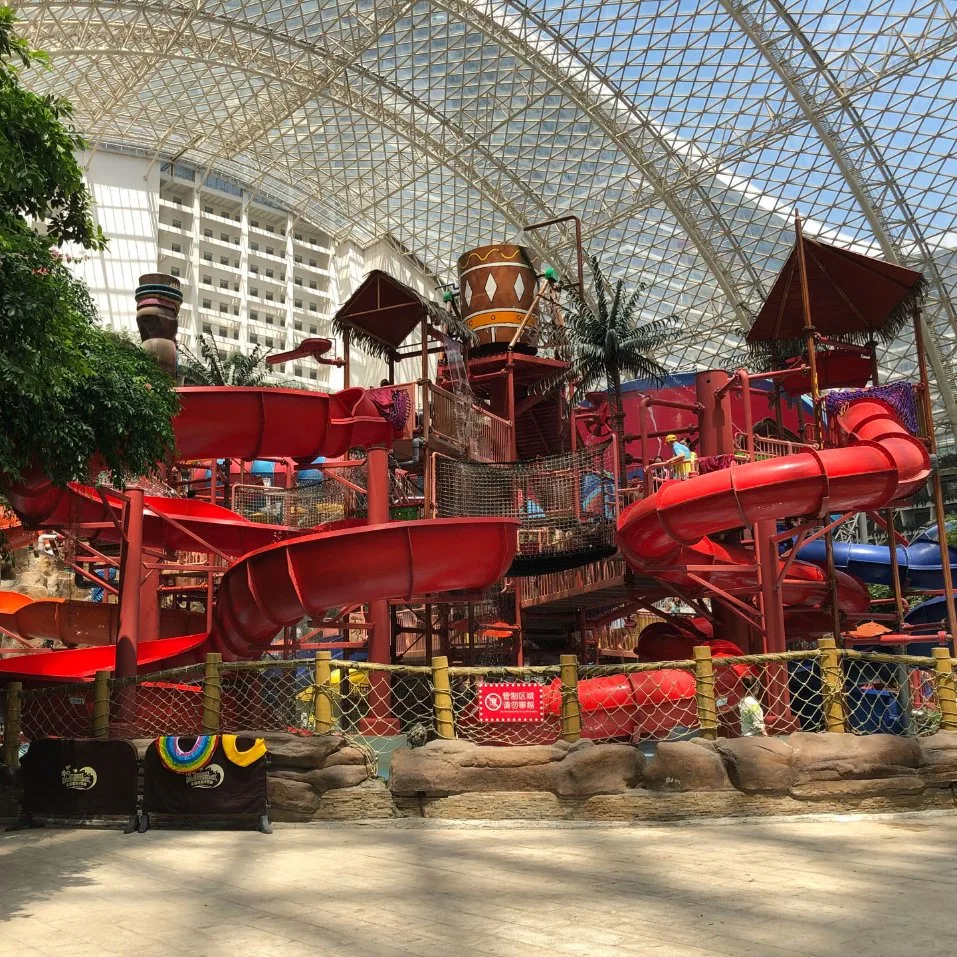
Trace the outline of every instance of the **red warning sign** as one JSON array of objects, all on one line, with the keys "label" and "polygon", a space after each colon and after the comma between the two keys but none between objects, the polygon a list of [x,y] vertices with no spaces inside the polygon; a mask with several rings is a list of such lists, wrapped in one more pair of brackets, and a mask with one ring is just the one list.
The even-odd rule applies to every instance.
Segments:
[{"label": "red warning sign", "polygon": [[486,683],[478,687],[479,721],[486,723],[513,723],[524,722],[533,723],[543,721],[544,714],[543,686],[539,684],[517,683]]}]

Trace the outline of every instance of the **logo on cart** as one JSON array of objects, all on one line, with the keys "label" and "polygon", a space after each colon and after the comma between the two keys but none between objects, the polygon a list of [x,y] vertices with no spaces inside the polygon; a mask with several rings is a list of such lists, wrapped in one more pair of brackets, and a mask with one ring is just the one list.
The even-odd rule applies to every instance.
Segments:
[{"label": "logo on cart", "polygon": [[219,787],[223,782],[225,778],[225,774],[223,768],[217,764],[211,764],[200,770],[186,775],[187,784],[192,788],[211,789]]},{"label": "logo on cart", "polygon": [[85,791],[92,789],[96,785],[98,778],[96,771],[91,767],[87,766],[76,769],[68,764],[61,772],[61,784],[65,787],[72,790]]}]

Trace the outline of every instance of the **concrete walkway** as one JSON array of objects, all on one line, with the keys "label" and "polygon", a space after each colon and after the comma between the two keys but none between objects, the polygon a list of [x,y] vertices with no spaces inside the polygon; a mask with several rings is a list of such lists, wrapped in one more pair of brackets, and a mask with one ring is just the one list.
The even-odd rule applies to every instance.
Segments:
[{"label": "concrete walkway", "polygon": [[430,828],[278,827],[271,837],[256,833],[160,831],[129,836],[102,830],[44,830],[0,835],[0,955],[221,955],[225,957],[423,955],[672,955],[676,957],[806,955],[924,956],[957,954],[957,816],[934,816],[814,821],[757,821],[701,826],[543,828],[463,825]]}]

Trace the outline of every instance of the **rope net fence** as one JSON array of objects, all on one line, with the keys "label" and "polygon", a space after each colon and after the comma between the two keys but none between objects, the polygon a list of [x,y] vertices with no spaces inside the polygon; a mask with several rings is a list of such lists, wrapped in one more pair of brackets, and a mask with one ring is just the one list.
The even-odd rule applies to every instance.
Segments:
[{"label": "rope net fence", "polygon": [[582,448],[573,453],[544,457],[530,462],[514,463],[483,463],[458,461],[443,457],[435,458],[435,482],[437,517],[488,516],[519,519],[519,548],[511,570],[512,575],[530,575],[568,569],[615,553],[616,486],[613,473],[607,469],[607,444]]},{"label": "rope net fence", "polygon": [[[776,654],[598,666],[491,667],[430,668],[313,658],[193,665],[129,679],[21,689],[18,709],[5,708],[4,715],[18,714],[16,732],[24,742],[46,737],[88,737],[93,735],[132,738],[224,732],[340,733],[364,748],[377,761],[399,746],[422,744],[441,733],[485,745],[540,745],[581,736],[592,740],[643,743],[704,735],[727,737],[841,730],[855,734],[928,735],[940,729],[957,730],[957,682],[953,659],[936,659],[829,649]],[[493,693],[503,703],[520,701],[521,715],[503,721],[488,700]]]}]

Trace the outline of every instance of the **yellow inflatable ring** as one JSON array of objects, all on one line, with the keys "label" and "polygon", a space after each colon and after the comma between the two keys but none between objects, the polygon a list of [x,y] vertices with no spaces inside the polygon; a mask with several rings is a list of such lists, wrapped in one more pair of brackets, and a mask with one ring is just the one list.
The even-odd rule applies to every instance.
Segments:
[{"label": "yellow inflatable ring", "polygon": [[241,767],[247,767],[266,755],[267,747],[263,738],[256,738],[252,746],[248,750],[240,751],[237,742],[239,736],[223,734],[221,738],[222,747],[226,757],[232,763]]}]

